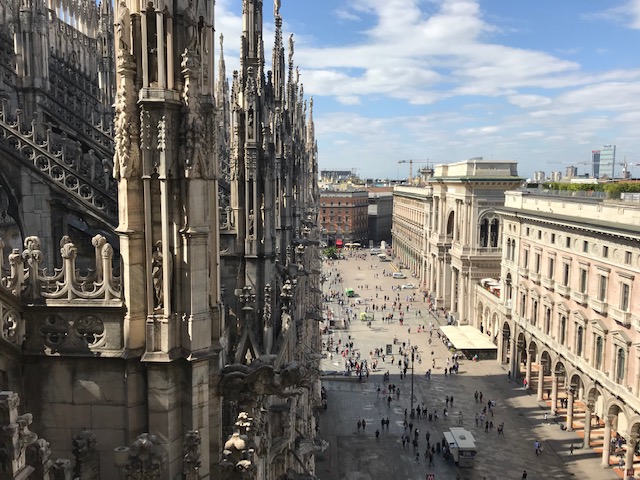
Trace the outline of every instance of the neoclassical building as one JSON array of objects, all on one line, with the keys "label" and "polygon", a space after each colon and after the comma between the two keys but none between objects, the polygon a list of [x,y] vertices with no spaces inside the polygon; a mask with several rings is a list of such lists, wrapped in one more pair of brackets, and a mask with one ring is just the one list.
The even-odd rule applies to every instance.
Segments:
[{"label": "neoclassical building", "polygon": [[455,163],[436,165],[433,176],[428,178],[424,187],[395,187],[394,192],[393,244],[395,254],[420,280],[421,287],[430,292],[437,308],[443,308],[461,324],[472,323],[474,286],[483,278],[498,275],[500,270],[501,248],[499,240],[501,233],[501,225],[495,209],[503,204],[505,191],[517,186],[523,181],[517,174],[517,163],[508,161],[486,161],[479,158]]},{"label": "neoclassical building", "polygon": [[[584,447],[588,448],[601,437],[607,447],[614,431],[626,440],[626,468],[632,468],[640,427],[640,303],[637,293],[640,288],[640,205],[636,202],[580,197],[525,189],[507,192],[503,206],[497,209],[502,225],[501,289],[491,292],[477,285],[474,323],[498,335],[499,359],[508,364],[513,375],[522,374],[536,391],[538,400],[546,399],[552,411],[562,413],[569,429],[584,429]],[[610,465],[610,448],[603,448],[602,466]],[[561,408],[560,398],[566,400],[566,408]]]}]

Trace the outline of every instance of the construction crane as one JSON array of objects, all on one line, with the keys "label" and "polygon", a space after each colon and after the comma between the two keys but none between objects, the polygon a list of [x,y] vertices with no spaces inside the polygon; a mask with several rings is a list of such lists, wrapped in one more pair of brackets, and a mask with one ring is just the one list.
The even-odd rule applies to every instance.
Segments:
[{"label": "construction crane", "polygon": [[399,164],[404,164],[409,163],[409,172],[408,183],[412,185],[413,175],[413,164],[414,162],[420,164],[425,163],[429,163],[429,160],[419,160],[415,161],[411,159],[407,160],[400,160],[396,162]]}]

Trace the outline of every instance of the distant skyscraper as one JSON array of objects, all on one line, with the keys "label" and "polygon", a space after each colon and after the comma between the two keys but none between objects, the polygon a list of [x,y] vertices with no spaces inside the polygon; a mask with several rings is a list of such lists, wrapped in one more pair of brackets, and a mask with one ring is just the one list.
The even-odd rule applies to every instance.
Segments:
[{"label": "distant skyscraper", "polygon": [[546,181],[545,180],[545,172],[543,171],[535,171],[534,174],[534,182],[538,183]]},{"label": "distant skyscraper", "polygon": [[616,145],[604,145],[602,149],[592,151],[593,176],[597,178],[602,178],[607,177],[612,179],[615,178],[615,157]]}]

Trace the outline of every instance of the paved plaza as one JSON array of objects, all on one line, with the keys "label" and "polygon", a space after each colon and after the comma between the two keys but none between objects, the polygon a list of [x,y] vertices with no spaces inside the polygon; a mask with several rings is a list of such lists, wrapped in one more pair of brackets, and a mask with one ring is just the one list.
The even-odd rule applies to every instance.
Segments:
[{"label": "paved plaza", "polygon": [[[458,374],[444,375],[448,351],[436,335],[437,326],[445,321],[427,314],[427,306],[419,289],[392,291],[392,287],[415,281],[407,272],[408,279],[395,279],[383,275],[383,271],[399,271],[390,262],[380,262],[365,251],[365,259],[349,258],[324,264],[324,274],[331,274],[322,287],[326,295],[332,290],[343,293],[345,288],[353,288],[358,296],[344,301],[356,316],[347,329],[331,329],[331,333],[323,335],[323,342],[334,341],[333,355],[324,349],[323,371],[344,371],[344,358],[334,350],[341,339],[341,346],[353,341],[353,351],[370,364],[377,358],[379,368],[361,382],[357,376],[325,375],[321,381],[327,392],[328,408],[320,413],[320,437],[330,443],[329,449],[317,460],[316,475],[323,480],[393,480],[424,479],[429,472],[436,480],[456,478],[474,480],[521,479],[526,469],[528,479],[567,479],[571,478],[599,480],[621,478],[618,469],[602,469],[598,452],[581,449],[582,440],[576,433],[561,430],[556,422],[545,423],[543,414],[550,412],[544,402],[537,402],[535,393],[526,393],[519,381],[508,379],[506,368],[494,360],[476,361],[462,360]],[[429,467],[425,454],[427,443],[425,436],[429,431],[431,444],[441,441],[443,431],[460,423],[475,436],[478,451],[474,467],[461,469],[436,454],[433,467]],[[403,446],[401,437],[404,431],[405,409],[410,412],[411,394],[411,374],[401,380],[398,364],[401,343],[417,347],[421,361],[414,364],[414,406],[426,406],[428,411],[438,413],[438,420],[406,418],[419,430],[418,461],[413,446]],[[475,417],[490,400],[496,401],[492,416],[489,412],[485,420],[493,422],[494,430],[487,432],[485,425],[476,425]],[[385,312],[375,311],[371,326],[359,319],[367,304],[369,314],[374,303],[381,306],[385,295],[391,297]],[[399,325],[397,309],[392,322],[383,321],[398,293],[404,312],[404,326]],[[399,344],[393,345],[394,366],[387,354],[384,361],[369,353],[393,343],[396,336]],[[332,310],[338,325],[344,317],[344,307],[330,300],[324,307]],[[390,382],[400,389],[400,396],[394,395],[389,406],[388,394],[377,393],[387,388]],[[448,418],[443,416],[446,396],[453,396],[454,402],[448,409]],[[434,322],[433,345],[429,345],[429,322]],[[429,380],[424,375],[435,359],[436,366]],[[537,439],[544,449],[537,457],[533,445]],[[504,421],[504,436],[497,435],[497,426]],[[389,418],[389,429],[380,427],[382,418]],[[483,402],[475,402],[475,391],[483,393]],[[358,429],[358,420],[364,419],[367,427]],[[417,333],[419,324],[427,327],[425,333]],[[383,374],[389,370],[389,382],[383,382]],[[407,297],[413,294],[416,300],[408,302]],[[338,271],[341,281],[334,283]],[[381,430],[377,440],[375,431]]]}]

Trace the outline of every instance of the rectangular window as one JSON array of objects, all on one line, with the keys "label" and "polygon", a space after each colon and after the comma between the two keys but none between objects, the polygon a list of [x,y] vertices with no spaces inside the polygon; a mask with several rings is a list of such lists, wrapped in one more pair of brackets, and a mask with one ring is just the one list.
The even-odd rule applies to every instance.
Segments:
[{"label": "rectangular window", "polygon": [[570,266],[568,263],[564,263],[563,266],[563,284],[564,286],[568,286],[569,284]]},{"label": "rectangular window", "polygon": [[609,249],[608,246],[603,246],[603,256],[604,258],[608,258]]},{"label": "rectangular window", "polygon": [[598,296],[598,300],[602,302],[606,301],[607,291],[607,277],[604,275],[599,275],[599,283]]},{"label": "rectangular window", "polygon": [[530,234],[530,229],[528,226],[526,229],[526,235],[529,236]]},{"label": "rectangular window", "polygon": [[549,258],[548,269],[548,277],[549,279],[553,279],[554,278],[555,266],[555,262],[554,258]]},{"label": "rectangular window", "polygon": [[567,236],[565,239],[565,246],[566,248],[570,248],[571,246],[571,238]]},{"label": "rectangular window", "polygon": [[555,244],[556,240],[556,235],[557,234],[553,233],[551,235],[551,244]]},{"label": "rectangular window", "polygon": [[540,273],[540,255],[541,254],[537,253],[535,255],[535,260],[534,267],[535,273]]},{"label": "rectangular window", "polygon": [[523,268],[528,268],[529,254],[529,250],[524,250],[523,261]]},{"label": "rectangular window", "polygon": [[588,253],[588,248],[589,244],[588,241],[583,241],[583,251],[584,253]]},{"label": "rectangular window", "polygon": [[629,311],[630,289],[630,285],[622,282],[621,286],[621,290],[620,309],[625,312]]},{"label": "rectangular window", "polygon": [[630,263],[631,265],[632,257],[632,253],[628,251],[626,252],[625,253],[625,264],[629,265]]},{"label": "rectangular window", "polygon": [[580,270],[580,280],[579,291],[582,293],[586,293],[587,289],[587,283],[588,273],[586,269],[582,268]]},{"label": "rectangular window", "polygon": [[538,232],[538,240],[541,240],[542,238],[542,232],[540,229]]}]

